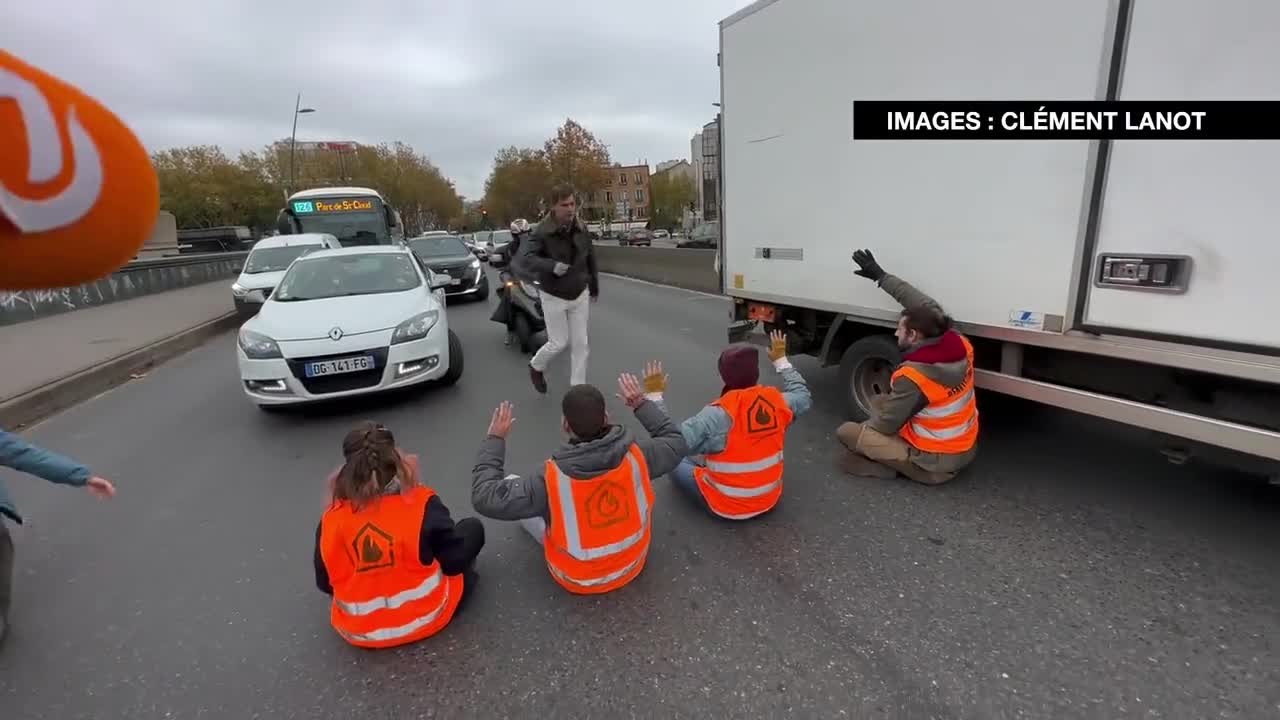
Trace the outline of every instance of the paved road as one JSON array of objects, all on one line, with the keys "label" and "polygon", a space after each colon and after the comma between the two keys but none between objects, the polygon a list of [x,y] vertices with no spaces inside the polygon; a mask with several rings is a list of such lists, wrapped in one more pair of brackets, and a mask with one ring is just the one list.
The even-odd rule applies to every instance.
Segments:
[{"label": "paved road", "polygon": [[[787,494],[778,513],[757,523],[729,527],[705,520],[659,482],[654,548],[646,572],[626,590],[604,599],[569,598],[548,579],[535,544],[510,525],[491,521],[477,602],[443,634],[420,646],[378,654],[349,649],[326,626],[326,599],[313,589],[310,556],[323,479],[338,459],[340,436],[356,420],[375,415],[424,458],[431,480],[459,515],[467,515],[472,454],[496,402],[511,397],[518,408],[510,467],[526,471],[557,438],[557,404],[527,388],[523,360],[504,348],[484,306],[462,304],[449,312],[467,348],[467,372],[458,387],[300,416],[275,417],[256,412],[237,392],[231,335],[37,428],[38,441],[77,452],[120,483],[119,498],[106,507],[67,489],[14,479],[30,524],[18,531],[20,565],[13,636],[0,654],[0,713],[9,718],[122,718],[689,717],[1092,718],[1275,717],[1280,711],[1280,500],[1275,492],[1209,470],[1166,465],[1140,436],[1090,421],[1010,402],[984,402],[984,454],[970,475],[940,489],[840,477],[829,470],[830,438],[840,403],[831,373],[800,362],[812,379],[819,403],[788,440]],[[609,278],[593,311],[592,381],[610,384],[617,371],[659,356],[672,374],[674,412],[687,415],[719,389],[713,366],[727,312],[723,300]],[[557,390],[565,386],[563,363],[550,377]]]}]

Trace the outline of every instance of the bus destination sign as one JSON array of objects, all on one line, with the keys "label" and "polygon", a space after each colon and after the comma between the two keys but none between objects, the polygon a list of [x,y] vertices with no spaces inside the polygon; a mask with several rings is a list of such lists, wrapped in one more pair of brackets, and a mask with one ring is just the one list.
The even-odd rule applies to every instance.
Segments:
[{"label": "bus destination sign", "polygon": [[371,211],[375,209],[372,199],[353,198],[355,199],[323,199],[299,201],[293,202],[292,206],[295,214],[323,214]]}]

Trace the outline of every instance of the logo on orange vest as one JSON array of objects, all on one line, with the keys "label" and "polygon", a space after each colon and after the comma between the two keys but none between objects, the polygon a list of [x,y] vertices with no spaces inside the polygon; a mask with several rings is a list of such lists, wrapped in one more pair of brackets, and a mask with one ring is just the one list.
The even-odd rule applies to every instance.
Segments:
[{"label": "logo on orange vest", "polygon": [[395,566],[395,562],[393,537],[385,531],[370,523],[366,523],[356,534],[352,544],[355,560],[355,572],[363,572]]},{"label": "logo on orange vest", "polygon": [[586,499],[586,521],[588,526],[594,529],[600,529],[629,520],[631,512],[625,489],[617,483],[612,481],[605,481]]},{"label": "logo on orange vest", "polygon": [[754,399],[748,409],[747,418],[747,433],[752,434],[774,431],[778,429],[778,423],[775,407],[761,394]]}]

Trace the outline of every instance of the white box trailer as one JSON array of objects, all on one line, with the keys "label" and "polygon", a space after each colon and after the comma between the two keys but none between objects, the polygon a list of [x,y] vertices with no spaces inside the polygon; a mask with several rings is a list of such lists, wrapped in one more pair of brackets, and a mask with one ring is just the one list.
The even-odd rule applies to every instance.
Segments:
[{"label": "white box trailer", "polygon": [[1189,441],[1170,455],[1214,445],[1275,475],[1280,449],[1280,141],[853,141],[853,100],[1280,100],[1280,3],[1234,0],[1077,0],[1067,2],[908,0],[761,0],[724,20],[720,25],[722,234],[719,264],[723,291],[734,299],[729,340],[758,340],[766,328],[786,326],[792,347],[840,367],[848,381],[851,416],[866,417],[866,396],[884,387],[897,350],[885,339],[901,308],[872,282],[853,276],[852,250],[870,247],[882,265],[937,299],[976,345],[979,387],[1126,423]]}]

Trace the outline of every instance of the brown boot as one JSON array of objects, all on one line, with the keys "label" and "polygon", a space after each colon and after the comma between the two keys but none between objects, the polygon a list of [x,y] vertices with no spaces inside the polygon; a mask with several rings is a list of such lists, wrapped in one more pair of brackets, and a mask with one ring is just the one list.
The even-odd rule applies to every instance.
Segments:
[{"label": "brown boot", "polygon": [[900,474],[918,483],[933,486],[944,484],[955,477],[955,473],[943,473],[928,471],[915,465],[908,461],[903,462],[887,461],[884,464]]},{"label": "brown boot", "polygon": [[838,451],[837,465],[841,471],[847,474],[859,477],[865,477],[881,479],[894,479],[898,473],[895,469],[871,460],[857,453],[842,448]]}]

